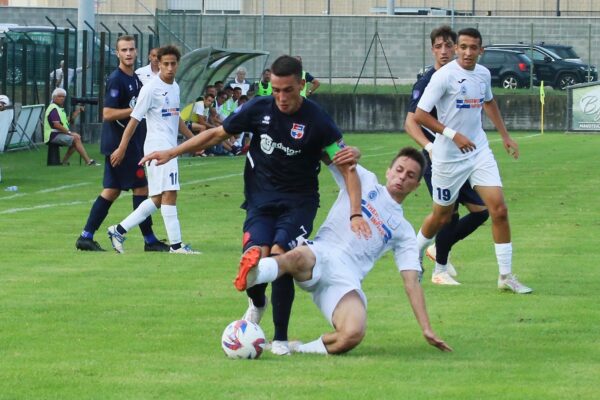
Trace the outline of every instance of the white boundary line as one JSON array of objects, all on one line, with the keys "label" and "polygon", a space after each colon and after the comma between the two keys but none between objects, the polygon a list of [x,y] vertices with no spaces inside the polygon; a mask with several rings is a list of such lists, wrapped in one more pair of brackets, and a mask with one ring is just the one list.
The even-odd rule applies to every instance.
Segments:
[{"label": "white boundary line", "polygon": [[28,211],[32,210],[50,208],[54,207],[67,206],[82,204],[87,203],[83,201],[76,201],[74,202],[64,203],[44,204],[36,206],[24,208],[16,208],[5,210],[0,212],[0,214],[12,214],[23,211]]},{"label": "white boundary line", "polygon": [[82,183],[60,186],[59,187],[51,188],[40,190],[34,193],[47,193],[77,187],[89,185],[92,183],[90,182],[82,182]]}]

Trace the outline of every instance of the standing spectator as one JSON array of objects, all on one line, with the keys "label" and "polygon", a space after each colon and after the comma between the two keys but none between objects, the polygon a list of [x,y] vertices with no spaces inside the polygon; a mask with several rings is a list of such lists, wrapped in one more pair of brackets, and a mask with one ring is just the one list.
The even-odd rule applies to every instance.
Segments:
[{"label": "standing spectator", "polygon": [[[302,73],[302,77],[305,81],[305,85],[301,93],[302,97],[307,97],[313,94],[317,90],[320,85],[320,81],[308,72],[303,69]],[[302,63],[302,59],[300,55],[295,57]]]},{"label": "standing spectator", "polygon": [[68,165],[68,161],[71,156],[76,150],[82,157],[88,166],[99,166],[101,165],[89,157],[82,143],[81,136],[77,133],[70,130],[70,122],[71,124],[83,109],[78,107],[69,118],[64,109],[64,104],[66,97],[66,91],[61,88],[55,88],[52,94],[52,101],[46,110],[44,118],[44,143],[50,143],[62,146],[67,146],[68,148],[62,161],[62,165]]},{"label": "standing spectator", "polygon": [[149,80],[155,77],[159,74],[159,66],[157,54],[158,48],[152,48],[148,53],[148,59],[149,63],[146,66],[138,68],[135,73],[144,86],[149,82]]},{"label": "standing spectator", "polygon": [[59,88],[68,89],[73,85],[73,81],[76,73],[78,74],[82,72],[83,68],[79,67],[76,69],[71,68],[67,68],[68,76],[68,85],[66,88],[64,85],[64,60],[60,60],[60,67],[55,70],[50,74],[50,78],[52,82],[54,88]]},{"label": "standing spectator", "polygon": [[232,89],[239,88],[241,89],[242,94],[246,95],[248,93],[251,84],[245,79],[247,71],[244,67],[241,66],[236,69],[236,77],[226,85],[232,88]]},{"label": "standing spectator", "polygon": [[217,92],[221,91],[225,89],[225,86],[223,82],[223,81],[218,80],[220,81],[215,81],[214,84],[215,88]]},{"label": "standing spectator", "polygon": [[272,89],[270,79],[271,81],[271,70],[267,68],[262,73],[261,80],[255,82],[251,89],[251,93],[255,96],[268,96],[272,94]]},{"label": "standing spectator", "polygon": [[[180,106],[180,90],[175,78],[181,56],[180,52],[175,46],[167,45],[158,49],[160,68],[159,76],[142,88],[130,119],[124,131],[119,145],[110,156],[110,161],[113,167],[117,167],[123,160],[130,141],[139,123],[146,117],[148,128],[147,136],[144,144],[144,154],[159,150],[166,150],[176,147],[178,134],[180,132],[189,139],[195,137],[179,116]],[[107,231],[114,249],[119,253],[124,253],[125,233],[142,222],[160,208],[170,245],[169,253],[186,254],[200,254],[182,242],[176,202],[178,192],[180,188],[178,163],[175,159],[164,165],[158,166],[154,163],[147,163],[149,190],[150,198],[146,199],[136,209],[117,225],[110,226]]]},{"label": "standing spectator", "polygon": [[[148,198],[148,185],[145,170],[137,164],[143,155],[143,147],[146,134],[146,128],[145,123],[139,125],[121,163],[115,167],[110,164],[110,155],[118,146],[142,86],[141,82],[134,72],[134,65],[137,53],[135,40],[133,36],[126,35],[118,38],[116,44],[117,57],[119,61],[119,67],[108,76],[104,99],[103,118],[101,142],[101,151],[105,156],[105,165],[102,191],[92,206],[84,229],[76,243],[76,249],[90,251],[104,251],[98,243],[92,239],[108,214],[110,208],[123,190],[133,190],[132,202],[133,209],[137,208],[142,202]],[[150,216],[140,224],[140,229],[143,235],[145,251],[160,252],[169,251],[169,246],[156,238],[152,229],[152,221]]]},{"label": "standing spectator", "polygon": [[[250,131],[254,134],[246,160],[244,176],[244,188],[245,200],[242,206],[247,212],[243,228],[243,252],[260,245],[263,256],[282,254],[297,246],[298,241],[310,235],[319,204],[318,179],[321,159],[326,151],[332,155],[344,145],[341,130],[318,104],[300,96],[303,83],[301,63],[293,57],[281,56],[271,65],[273,95],[255,98],[225,120],[222,126],[205,131],[175,148],[146,155],[142,161],[156,160],[162,165],[180,154],[210,147],[244,131]],[[279,355],[289,354],[287,333],[294,293],[294,284],[291,275],[284,275],[272,284],[273,319],[275,327],[274,339],[271,351]],[[344,149],[336,153],[333,160],[339,166],[347,187],[351,204],[346,226],[357,233],[369,228],[361,213],[360,196],[360,183],[355,169],[351,168],[357,157],[353,149]],[[250,304],[243,318],[258,323],[267,308],[266,283],[247,290]]]}]

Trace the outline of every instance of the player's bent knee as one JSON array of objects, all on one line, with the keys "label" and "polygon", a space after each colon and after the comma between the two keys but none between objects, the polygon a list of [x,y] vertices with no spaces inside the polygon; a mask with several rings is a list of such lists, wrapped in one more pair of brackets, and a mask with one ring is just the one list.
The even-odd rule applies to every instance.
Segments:
[{"label": "player's bent knee", "polygon": [[335,353],[343,353],[351,350],[357,346],[361,343],[365,335],[364,329],[358,329],[345,330],[338,333],[337,346],[330,352]]},{"label": "player's bent knee", "polygon": [[493,221],[498,221],[507,220],[508,218],[508,209],[506,205],[505,204],[501,204],[489,209],[489,212],[491,216]]},{"label": "player's bent knee", "polygon": [[284,256],[286,260],[285,264],[287,267],[286,272],[294,276],[301,273],[306,272],[310,268],[310,264],[306,258],[306,254],[299,249],[287,252]]}]

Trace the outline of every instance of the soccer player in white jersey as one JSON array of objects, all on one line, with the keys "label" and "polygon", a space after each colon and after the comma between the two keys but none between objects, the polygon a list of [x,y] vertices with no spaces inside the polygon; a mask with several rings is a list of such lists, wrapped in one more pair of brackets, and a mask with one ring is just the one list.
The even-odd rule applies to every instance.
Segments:
[{"label": "soccer player in white jersey", "polygon": [[357,346],[363,339],[366,329],[366,297],[361,288],[361,282],[383,254],[390,250],[394,251],[394,259],[404,281],[405,290],[417,320],[428,343],[443,351],[453,351],[450,347],[434,333],[430,325],[419,277],[421,271],[414,229],[404,217],[401,204],[408,194],[418,187],[426,162],[422,154],[412,147],[405,147],[395,156],[386,172],[386,186],[379,184],[375,175],[359,165],[356,166],[361,186],[361,215],[369,224],[371,235],[353,233],[348,218],[350,203],[344,181],[338,169],[332,163],[329,167],[340,189],[338,197],[313,241],[308,241],[306,246],[300,246],[282,255],[260,259],[260,250],[258,246],[245,252],[236,281],[236,288],[249,287],[259,284],[273,281],[285,273],[291,274],[299,286],[311,293],[314,302],[334,328],[334,332],[324,334],[316,340],[305,344],[290,344],[291,350],[304,353],[335,354],[347,352]]},{"label": "soccer player in white jersey", "polygon": [[[131,114],[131,118],[123,134],[120,145],[110,156],[111,165],[118,165],[122,160],[129,142],[138,124],[145,116],[148,128],[144,148],[145,155],[154,151],[170,149],[177,146],[178,131],[188,138],[194,136],[179,116],[180,106],[180,91],[175,76],[181,55],[175,46],[168,45],[160,48],[157,54],[160,66],[160,75],[142,87],[135,106]],[[108,235],[115,250],[120,253],[124,252],[125,233],[143,221],[160,207],[167,232],[171,253],[194,254],[199,253],[182,243],[176,204],[177,192],[180,188],[177,157],[162,165],[158,166],[153,163],[146,164],[150,198],[141,203],[136,209],[119,224],[108,227]]]},{"label": "soccer player in white jersey", "polygon": [[135,73],[138,77],[143,85],[147,85],[149,81],[155,77],[159,75],[159,62],[157,54],[158,52],[158,48],[151,48],[148,54],[148,59],[149,63],[145,66],[139,68],[135,70]]},{"label": "soccer player in white jersey", "polygon": [[[506,151],[516,159],[519,155],[518,145],[509,135],[492,94],[490,72],[484,67],[477,64],[478,57],[483,50],[481,33],[476,29],[468,28],[459,31],[455,50],[457,58],[439,69],[432,77],[419,102],[415,115],[416,122],[437,133],[433,146],[432,172],[433,210],[425,219],[417,237],[420,257],[443,225],[450,221],[461,186],[468,180],[487,206],[492,222],[492,233],[495,244],[495,251],[499,267],[498,288],[521,294],[531,293],[532,289],[520,283],[512,272],[512,246],[507,207],[504,198],[499,170],[482,127],[482,108],[500,134]],[[436,107],[438,119],[431,116],[430,111]]]}]

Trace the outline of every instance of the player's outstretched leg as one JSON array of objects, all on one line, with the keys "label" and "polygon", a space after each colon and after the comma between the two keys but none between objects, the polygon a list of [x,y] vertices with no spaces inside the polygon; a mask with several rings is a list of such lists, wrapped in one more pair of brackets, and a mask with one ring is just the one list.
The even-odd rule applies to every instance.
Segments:
[{"label": "player's outstretched leg", "polygon": [[[254,245],[245,250],[241,257],[239,265],[238,273],[234,281],[234,285],[238,291],[243,291],[255,284],[256,272],[256,267],[257,267],[261,257],[261,247]],[[250,275],[250,286],[248,283],[249,273]]]}]

